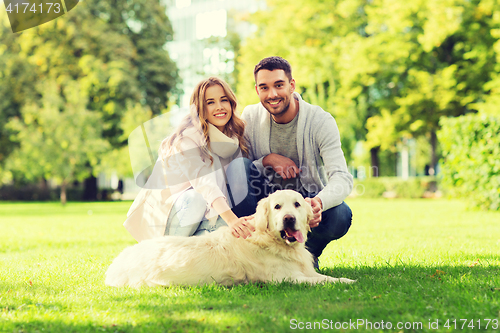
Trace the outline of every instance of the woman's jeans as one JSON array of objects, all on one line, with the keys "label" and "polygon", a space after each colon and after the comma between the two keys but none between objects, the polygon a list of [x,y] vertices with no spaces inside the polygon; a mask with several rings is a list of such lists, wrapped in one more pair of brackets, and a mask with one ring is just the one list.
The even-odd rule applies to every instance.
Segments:
[{"label": "woman's jeans", "polygon": [[[193,189],[189,189],[182,193],[175,202],[170,213],[164,235],[187,236],[196,236],[211,232],[222,226],[227,226],[226,222],[219,216],[216,220],[208,221],[205,216],[207,207],[207,203],[201,194],[197,192]],[[255,210],[256,205],[255,196],[248,196],[249,191],[247,170],[250,170],[251,162],[245,158],[239,158],[232,161],[228,166],[226,170],[226,176],[228,180],[230,194],[227,199],[230,206],[235,214],[240,217],[253,214],[245,214],[246,211]]]},{"label": "woman's jeans", "polygon": [[179,236],[183,236],[187,237],[195,235],[196,236],[209,232],[215,231],[218,227],[227,225],[222,218],[218,217],[216,221],[210,221],[206,219],[205,215],[207,203],[201,194],[197,192],[193,189],[189,189],[182,193],[175,202],[170,213],[164,235]]},{"label": "woman's jeans", "polygon": [[[251,162],[245,158],[240,158],[231,162],[226,172],[232,198],[226,198],[233,212],[239,217],[248,216],[254,214],[259,200],[266,197],[273,192]],[[176,201],[168,219],[165,235],[195,236],[211,232],[222,226],[227,225],[220,216],[212,223],[205,218],[207,204],[202,195],[191,189],[184,192]],[[325,248],[331,241],[343,237],[348,231],[351,225],[352,213],[348,205],[344,202],[323,212],[320,224],[307,234],[306,248],[318,258]],[[316,193],[300,193],[305,197],[314,197]]]}]

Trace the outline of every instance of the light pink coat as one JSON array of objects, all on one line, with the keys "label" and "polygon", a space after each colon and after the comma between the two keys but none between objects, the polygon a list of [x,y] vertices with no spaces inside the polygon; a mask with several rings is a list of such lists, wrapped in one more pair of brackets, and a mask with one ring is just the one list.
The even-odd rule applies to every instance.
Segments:
[{"label": "light pink coat", "polygon": [[180,149],[176,149],[168,158],[168,164],[159,157],[150,177],[135,199],[127,214],[127,218],[123,225],[138,242],[147,239],[163,236],[169,215],[175,201],[184,191],[192,188],[201,194],[207,203],[206,219],[217,217],[217,212],[211,207],[214,200],[220,197],[226,197],[224,175],[222,171],[221,160],[217,155],[209,152],[214,160],[212,165],[209,159],[203,160],[200,149],[206,142],[202,133],[191,127],[184,132],[184,136],[180,144]]}]

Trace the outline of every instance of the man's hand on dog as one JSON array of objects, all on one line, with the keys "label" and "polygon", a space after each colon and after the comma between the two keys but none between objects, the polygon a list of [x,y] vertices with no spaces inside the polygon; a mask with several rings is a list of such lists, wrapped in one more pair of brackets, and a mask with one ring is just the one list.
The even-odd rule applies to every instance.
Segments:
[{"label": "man's hand on dog", "polygon": [[321,199],[317,197],[313,197],[315,198],[305,198],[305,201],[309,203],[311,205],[313,212],[313,217],[309,223],[310,227],[313,228],[317,227],[321,221],[322,212],[323,208]]}]

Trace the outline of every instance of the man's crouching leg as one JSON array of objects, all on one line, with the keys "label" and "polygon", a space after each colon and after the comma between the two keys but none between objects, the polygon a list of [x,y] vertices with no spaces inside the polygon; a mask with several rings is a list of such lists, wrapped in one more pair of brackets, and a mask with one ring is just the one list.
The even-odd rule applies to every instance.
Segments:
[{"label": "man's crouching leg", "polygon": [[[323,212],[321,221],[317,227],[313,228],[311,232],[309,232],[306,244],[306,248],[312,253],[316,260],[322,253],[325,247],[332,241],[343,237],[348,231],[351,225],[352,217],[352,212],[348,205],[344,202],[339,205]],[[315,263],[316,269],[317,267],[317,263]]]}]

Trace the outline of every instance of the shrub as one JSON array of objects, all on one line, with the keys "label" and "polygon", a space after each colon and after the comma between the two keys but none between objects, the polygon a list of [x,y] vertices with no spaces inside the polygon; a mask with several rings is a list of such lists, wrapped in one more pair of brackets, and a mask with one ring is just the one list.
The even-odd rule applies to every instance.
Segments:
[{"label": "shrub", "polygon": [[443,185],[451,189],[450,193],[458,197],[468,198],[472,206],[485,209],[500,210],[500,119],[495,117],[476,114],[471,114],[455,118],[443,118],[440,122],[442,129],[437,133],[443,152],[442,179]]},{"label": "shrub", "polygon": [[390,182],[389,183],[388,189],[396,193],[396,197],[403,198],[421,198],[426,190],[419,178],[411,178],[407,180],[397,179],[397,178]]},{"label": "shrub", "polygon": [[353,194],[356,196],[362,196],[368,198],[377,198],[382,196],[386,189],[383,183],[379,181],[379,178],[368,178],[362,181],[355,180]]},{"label": "shrub", "polygon": [[[44,188],[31,184],[33,185],[17,186],[10,185],[0,187],[0,201],[60,201],[60,188]],[[81,201],[83,194],[83,188],[79,187],[69,187],[67,190],[67,197],[68,201]]]},{"label": "shrub", "polygon": [[355,180],[355,187],[353,191],[355,196],[362,196],[366,198],[377,198],[382,197],[384,193],[389,192],[393,193],[394,197],[401,198],[422,198],[425,192],[435,192],[437,189],[437,181],[435,177],[427,176],[429,177],[417,177],[406,180],[395,177],[390,177],[368,178],[364,180]]}]

